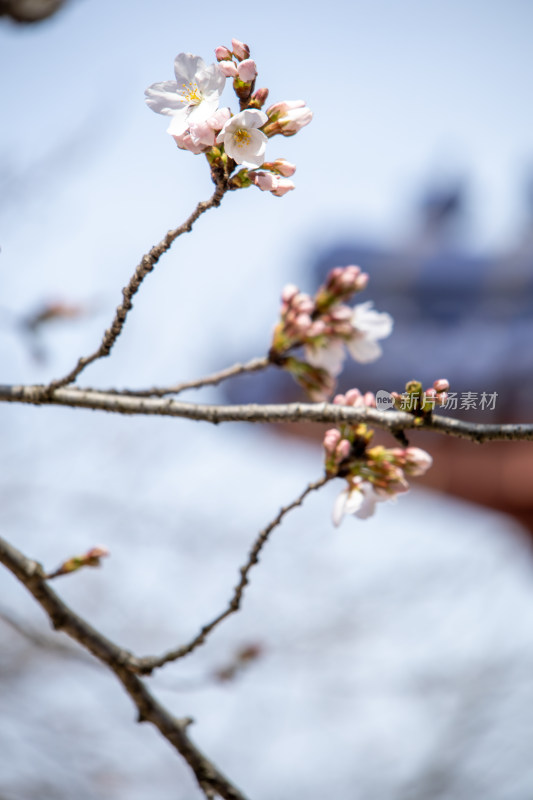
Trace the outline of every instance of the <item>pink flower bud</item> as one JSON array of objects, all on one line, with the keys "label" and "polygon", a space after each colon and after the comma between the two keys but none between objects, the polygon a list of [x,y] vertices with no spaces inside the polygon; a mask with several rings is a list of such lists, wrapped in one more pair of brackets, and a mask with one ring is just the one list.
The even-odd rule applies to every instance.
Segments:
[{"label": "pink flower bud", "polygon": [[351,451],[351,443],[346,439],[342,439],[337,446],[335,452],[336,460],[339,462],[345,459],[350,455]]},{"label": "pink flower bud", "polygon": [[104,546],[95,546],[86,553],[86,557],[91,559],[94,558],[99,558],[109,556],[109,550]]},{"label": "pink flower bud", "polygon": [[275,188],[271,190],[272,194],[275,196],[280,197],[284,195],[289,191],[295,189],[295,186],[293,182],[286,178],[281,178],[276,176],[277,180]]},{"label": "pink flower bud", "polygon": [[329,429],[325,432],[324,436],[323,445],[326,452],[333,454],[341,438],[340,431],[335,428],[333,429]]},{"label": "pink flower bud", "polygon": [[252,98],[254,107],[261,108],[265,103],[269,93],[269,90],[266,88],[260,88],[253,94]]},{"label": "pink flower bud", "polygon": [[405,463],[405,449],[400,447],[390,448],[389,452],[394,456],[395,462],[401,466]]},{"label": "pink flower bud", "polygon": [[291,136],[295,134],[304,127],[311,122],[313,115],[312,111],[308,107],[294,110],[288,113],[284,119],[279,121],[281,125],[281,129],[280,133],[285,136]]},{"label": "pink flower bud", "polygon": [[190,137],[195,146],[204,145],[211,148],[215,142],[215,131],[209,126],[208,121],[196,124],[192,124],[189,130]]},{"label": "pink flower bud", "polygon": [[218,66],[220,71],[225,77],[234,78],[238,76],[238,70],[236,65],[231,61],[221,61]]},{"label": "pink flower bud", "polygon": [[414,476],[418,476],[422,475],[431,467],[433,460],[431,456],[425,451],[416,447],[407,447],[404,452],[405,460],[404,472],[409,475]]},{"label": "pink flower bud", "polygon": [[281,296],[282,300],[287,303],[290,303],[295,296],[299,294],[299,289],[295,285],[289,284],[283,288]]},{"label": "pink flower bud", "polygon": [[231,59],[232,53],[226,46],[220,46],[215,49],[215,54],[218,62],[228,59]]},{"label": "pink flower bud", "polygon": [[374,408],[376,407],[376,399],[375,394],[369,391],[364,394],[363,398],[365,405],[369,407]]},{"label": "pink flower bud", "polygon": [[268,172],[256,171],[249,172],[249,177],[258,188],[263,191],[269,191],[275,196],[282,196],[295,187],[293,182],[276,174]]},{"label": "pink flower bud", "polygon": [[338,281],[342,288],[346,290],[350,289],[356,281],[358,277],[360,272],[360,268],[355,266],[349,266],[344,269],[339,277]]},{"label": "pink flower bud", "polygon": [[238,75],[240,79],[245,82],[250,82],[254,81],[257,75],[257,71],[256,64],[254,60],[249,58],[242,61],[241,62],[238,67]]},{"label": "pink flower bud", "polygon": [[249,172],[249,176],[252,180],[255,185],[262,191],[273,191],[276,186],[276,176],[271,173],[264,172],[260,171],[253,171]]},{"label": "pink flower bud", "polygon": [[363,398],[360,392],[357,388],[354,388],[349,390],[346,394],[346,405],[354,406],[363,404]]},{"label": "pink flower bud", "polygon": [[292,136],[311,121],[313,115],[310,109],[306,106],[304,101],[299,100],[297,101],[286,101],[275,104],[269,107],[266,112],[270,121],[264,128],[265,134],[270,137],[276,134],[281,134],[285,136]]},{"label": "pink flower bud", "polygon": [[344,322],[351,321],[353,313],[353,309],[345,305],[339,305],[332,310],[328,316],[333,322]]},{"label": "pink flower bud", "polygon": [[249,58],[250,52],[248,45],[236,39],[232,39],[232,43],[233,53],[240,61]]},{"label": "pink flower bud", "polygon": [[300,313],[311,313],[314,309],[314,304],[308,294],[300,292],[293,298],[293,303]]},{"label": "pink flower bud", "polygon": [[305,313],[301,313],[296,317],[295,322],[295,326],[299,329],[301,333],[305,333],[312,323],[311,317]]},{"label": "pink flower bud", "polygon": [[269,107],[266,112],[269,118],[273,117],[278,118],[286,115],[290,111],[305,107],[305,101],[301,100],[296,101],[282,101],[274,104]]},{"label": "pink flower bud", "polygon": [[333,400],[333,404],[340,405],[347,405],[346,399],[345,395],[341,394],[339,394],[335,396]]},{"label": "pink flower bud", "polygon": [[291,177],[296,170],[296,166],[285,160],[280,158],[272,162],[266,162],[262,165],[264,169],[268,169],[280,174],[284,177]]},{"label": "pink flower bud", "polygon": [[315,320],[311,326],[308,332],[308,336],[312,338],[320,336],[324,334],[326,330],[326,324],[321,320]]},{"label": "pink flower bud", "polygon": [[358,292],[363,291],[366,287],[368,283],[369,279],[369,275],[367,273],[361,272],[358,277],[354,285],[355,291]]},{"label": "pink flower bud", "polygon": [[189,131],[188,130],[183,133],[179,135],[173,135],[174,140],[180,149],[187,150],[195,154],[199,154],[205,151],[207,148],[206,146],[198,142],[194,142]]},{"label": "pink flower bud", "polygon": [[331,269],[327,276],[326,283],[329,287],[331,284],[335,284],[338,279],[342,276],[344,271],[342,267],[336,267]]},{"label": "pink flower bud", "polygon": [[435,380],[433,386],[436,391],[440,393],[441,392],[447,392],[450,386],[449,381],[446,379],[437,379],[439,380]]}]

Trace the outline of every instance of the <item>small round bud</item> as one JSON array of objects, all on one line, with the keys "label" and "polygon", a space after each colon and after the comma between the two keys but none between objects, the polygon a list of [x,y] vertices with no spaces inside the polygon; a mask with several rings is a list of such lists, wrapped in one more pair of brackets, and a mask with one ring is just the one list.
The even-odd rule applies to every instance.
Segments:
[{"label": "small round bud", "polygon": [[438,392],[448,392],[450,385],[448,379],[439,379],[434,381],[433,385],[434,389]]}]

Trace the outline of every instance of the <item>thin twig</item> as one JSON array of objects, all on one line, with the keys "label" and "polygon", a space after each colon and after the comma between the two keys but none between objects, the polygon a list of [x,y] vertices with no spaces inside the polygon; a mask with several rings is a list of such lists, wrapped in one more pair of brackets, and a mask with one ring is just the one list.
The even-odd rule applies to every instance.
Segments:
[{"label": "thin twig", "polygon": [[123,396],[140,397],[163,397],[171,394],[176,395],[188,389],[196,389],[204,387],[217,385],[223,381],[241,374],[249,373],[259,371],[267,368],[271,363],[267,357],[256,357],[245,363],[238,363],[207,376],[166,387],[154,387],[149,389],[133,390],[127,389],[119,391],[115,390],[106,390],[111,394],[118,394]]},{"label": "thin twig", "polygon": [[246,562],[239,570],[241,577],[225,610],[220,613],[210,622],[202,627],[199,633],[187,643],[160,656],[147,657],[136,659],[134,663],[135,671],[141,674],[150,674],[154,669],[162,666],[167,663],[178,660],[191,653],[205,642],[208,635],[225,619],[239,610],[245,588],[249,582],[249,573],[253,566],[258,563],[260,553],[267,541],[271,532],[280,525],[285,516],[293,509],[301,505],[310,493],[318,490],[331,480],[331,476],[324,476],[320,480],[309,484],[301,494],[292,502],[286,506],[282,507],[277,515],[259,534],[253,544]]},{"label": "thin twig", "polygon": [[200,202],[193,212],[183,224],[167,233],[165,237],[146,254],[142,258],[128,284],[122,291],[123,301],[117,308],[110,328],[106,330],[100,346],[91,355],[79,358],[75,367],[64,377],[52,381],[47,388],[48,393],[53,393],[56,389],[72,383],[85,368],[94,361],[109,355],[114,344],[121,333],[128,313],[132,307],[132,299],[137,292],[146,276],[151,272],[160,258],[180,235],[191,231],[193,224],[204,212],[213,207],[218,207],[226,190],[226,185],[222,181],[217,183],[216,190],[208,201]]},{"label": "thin twig", "polygon": [[166,398],[139,398],[117,393],[111,393],[95,390],[82,390],[72,387],[58,389],[50,396],[45,385],[0,385],[0,401],[42,405],[57,405],[98,410],[129,415],[169,416],[209,422],[215,424],[227,422],[286,423],[300,422],[334,424],[364,422],[389,431],[394,435],[403,430],[431,431],[480,443],[491,441],[518,440],[522,441],[533,440],[533,423],[499,424],[472,423],[438,415],[421,420],[406,412],[396,411],[378,411],[372,408],[359,408],[328,403],[313,403],[218,405],[188,403]]},{"label": "thin twig", "polygon": [[204,795],[207,790],[227,800],[247,800],[244,796],[189,739],[186,728],[193,722],[190,718],[178,719],[156,700],[147,688],[145,682],[132,672],[128,665],[129,654],[96,630],[67,606],[46,582],[44,570],[40,564],[29,559],[0,537],[0,560],[31,593],[48,615],[54,628],[65,632],[112,670],[137,707],[139,722],[151,722],[189,764]]}]

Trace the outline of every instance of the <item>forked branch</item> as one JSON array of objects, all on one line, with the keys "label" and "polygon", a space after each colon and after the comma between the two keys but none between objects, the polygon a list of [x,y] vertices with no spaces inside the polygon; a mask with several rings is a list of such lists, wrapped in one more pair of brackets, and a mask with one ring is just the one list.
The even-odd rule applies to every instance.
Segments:
[{"label": "forked branch", "polygon": [[134,674],[128,664],[131,654],[123,650],[104,636],[68,607],[50,587],[45,578],[45,573],[40,564],[29,559],[7,542],[0,538],[0,560],[31,593],[48,615],[54,628],[65,632],[111,669],[131,698],[137,709],[139,722],[151,722],[189,764],[202,790],[207,797],[220,797],[226,800],[246,800],[245,795],[237,788],[217,768],[189,739],[187,731],[192,719],[177,719],[151,694],[144,681]]}]

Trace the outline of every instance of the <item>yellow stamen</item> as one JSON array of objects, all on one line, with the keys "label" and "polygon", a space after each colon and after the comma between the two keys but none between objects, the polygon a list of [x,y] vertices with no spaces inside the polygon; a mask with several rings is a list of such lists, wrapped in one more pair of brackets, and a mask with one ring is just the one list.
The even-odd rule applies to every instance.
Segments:
[{"label": "yellow stamen", "polygon": [[237,147],[244,147],[248,146],[251,140],[251,137],[249,133],[246,129],[238,129],[233,133],[234,142]]},{"label": "yellow stamen", "polygon": [[187,102],[192,105],[196,105],[200,103],[202,99],[197,84],[191,82],[188,84],[182,84],[182,89],[180,93]]}]

